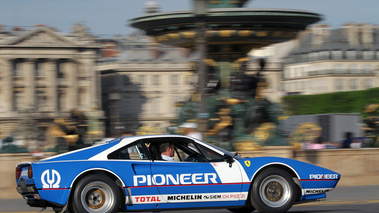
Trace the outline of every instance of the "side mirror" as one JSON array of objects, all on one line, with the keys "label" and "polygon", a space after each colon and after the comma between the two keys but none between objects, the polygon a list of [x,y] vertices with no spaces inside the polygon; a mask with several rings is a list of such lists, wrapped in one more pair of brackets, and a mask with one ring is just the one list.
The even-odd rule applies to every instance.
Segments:
[{"label": "side mirror", "polygon": [[229,167],[232,167],[233,161],[234,163],[234,158],[232,156],[225,154],[224,155],[224,159],[228,164],[229,162]]}]

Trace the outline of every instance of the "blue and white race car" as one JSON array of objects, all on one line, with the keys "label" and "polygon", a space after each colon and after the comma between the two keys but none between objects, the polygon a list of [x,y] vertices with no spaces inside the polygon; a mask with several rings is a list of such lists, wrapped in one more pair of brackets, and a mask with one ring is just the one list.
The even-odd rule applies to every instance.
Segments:
[{"label": "blue and white race car", "polygon": [[[226,208],[233,212],[250,212],[256,210],[269,213],[286,212],[293,204],[326,198],[326,193],[335,187],[340,178],[340,174],[330,170],[306,163],[290,159],[274,157],[266,157],[244,158],[209,144],[190,137],[174,135],[157,135],[153,136],[137,136],[121,138],[102,144],[66,153],[35,162],[21,163],[16,166],[16,179],[18,192],[27,200],[27,204],[33,207],[52,207],[55,212],[74,212],[78,213],[91,212],[156,211],[175,209],[198,208]],[[174,156],[172,161],[162,160],[162,146],[168,145]]]}]

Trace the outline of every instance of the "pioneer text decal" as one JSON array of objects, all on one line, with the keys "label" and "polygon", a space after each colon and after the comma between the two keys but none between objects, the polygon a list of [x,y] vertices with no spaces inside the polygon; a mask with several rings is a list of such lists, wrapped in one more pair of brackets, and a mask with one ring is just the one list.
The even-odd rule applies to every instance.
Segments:
[{"label": "pioneer text decal", "polygon": [[310,174],[309,178],[312,179],[318,180],[327,179],[339,179],[338,176],[338,174]]},{"label": "pioneer text decal", "polygon": [[134,186],[166,185],[180,185],[201,184],[218,183],[216,179],[217,175],[214,173],[194,173],[192,174],[176,174],[174,175],[170,174],[166,174],[144,175],[135,175],[133,176],[133,180]]}]

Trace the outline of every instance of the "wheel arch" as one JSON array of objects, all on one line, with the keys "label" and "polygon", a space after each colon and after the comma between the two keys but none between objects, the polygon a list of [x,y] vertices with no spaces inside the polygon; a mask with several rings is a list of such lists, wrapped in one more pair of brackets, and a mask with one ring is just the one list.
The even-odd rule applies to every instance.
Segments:
[{"label": "wheel arch", "polygon": [[70,193],[68,198],[68,202],[70,201],[73,195],[73,192],[76,186],[79,182],[82,179],[86,176],[94,174],[102,174],[107,176],[113,180],[114,180],[116,184],[119,188],[122,196],[122,202],[125,203],[126,195],[123,189],[125,186],[124,182],[122,180],[118,175],[111,171],[107,169],[101,168],[93,168],[84,171],[77,175],[72,182],[70,188]]},{"label": "wheel arch", "polygon": [[298,173],[290,166],[287,164],[279,162],[275,162],[267,164],[266,164],[260,167],[253,175],[251,179],[251,182],[249,190],[249,195],[252,186],[255,180],[258,176],[261,173],[265,170],[271,168],[281,169],[285,171],[291,175],[297,187],[296,186],[297,192],[297,196],[296,201],[298,201],[301,199],[302,195],[302,189],[300,181],[300,177]]},{"label": "wheel arch", "polygon": [[126,186],[125,185],[121,178],[116,174],[114,172],[107,169],[101,168],[93,168],[91,169],[90,169],[83,171],[76,176],[72,182],[70,188],[73,188],[74,185],[78,183],[77,182],[85,176],[90,174],[97,173],[101,173],[106,175],[119,183],[116,184],[118,185],[122,188]]}]

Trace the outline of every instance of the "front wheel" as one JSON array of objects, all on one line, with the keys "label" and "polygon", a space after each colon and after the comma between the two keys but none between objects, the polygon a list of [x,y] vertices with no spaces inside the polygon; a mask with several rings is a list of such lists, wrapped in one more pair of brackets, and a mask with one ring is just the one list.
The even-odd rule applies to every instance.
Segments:
[{"label": "front wheel", "polygon": [[253,205],[259,212],[264,213],[278,213],[287,212],[292,206],[296,199],[297,195],[296,185],[293,180],[291,175],[285,171],[281,169],[270,168],[265,170],[257,176],[255,180],[251,189],[251,201]]},{"label": "front wheel", "polygon": [[94,175],[90,175],[85,177],[81,180],[79,182],[75,188],[72,201],[72,210],[76,213],[83,213],[87,212],[92,213],[113,213],[117,212],[121,204],[121,194],[119,189],[115,182],[110,178],[104,175],[98,174]]}]

